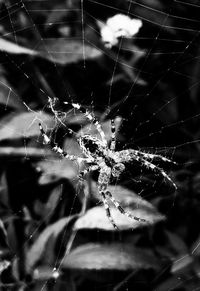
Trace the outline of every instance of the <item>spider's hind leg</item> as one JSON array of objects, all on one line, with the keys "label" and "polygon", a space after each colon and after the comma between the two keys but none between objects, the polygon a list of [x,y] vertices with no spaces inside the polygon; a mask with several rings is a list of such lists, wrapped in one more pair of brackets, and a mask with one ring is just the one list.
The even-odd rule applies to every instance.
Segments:
[{"label": "spider's hind leg", "polygon": [[156,165],[153,163],[153,159],[158,158],[161,162],[161,160],[165,162],[171,162],[175,164],[177,164],[176,163],[166,158],[159,155],[149,154],[134,150],[125,150],[120,152],[124,155],[123,159],[125,160],[126,157],[127,161],[128,161],[129,158],[129,162],[135,160],[142,164],[145,168],[149,169],[160,175],[161,175],[172,184],[175,189],[176,190],[177,190],[177,186],[176,185],[166,172],[160,167]]},{"label": "spider's hind leg", "polygon": [[106,191],[105,195],[109,197],[108,198],[112,201],[114,205],[121,213],[129,218],[133,219],[140,222],[148,222],[147,220],[137,217],[133,215],[128,212],[127,212],[120,206],[119,202],[115,200],[115,199],[109,191]]},{"label": "spider's hind leg", "polygon": [[106,214],[109,220],[113,226],[114,228],[118,230],[118,228],[113,219],[111,215],[109,204],[108,205],[107,199],[105,193],[101,191],[100,193],[102,197],[102,201],[103,201],[106,212]]},{"label": "spider's hind leg", "polygon": [[158,160],[156,161],[159,162],[166,162],[177,165],[178,164],[174,161],[170,159],[159,154],[154,154],[142,152],[136,151],[135,152],[144,159],[146,159],[150,161],[150,162]]}]

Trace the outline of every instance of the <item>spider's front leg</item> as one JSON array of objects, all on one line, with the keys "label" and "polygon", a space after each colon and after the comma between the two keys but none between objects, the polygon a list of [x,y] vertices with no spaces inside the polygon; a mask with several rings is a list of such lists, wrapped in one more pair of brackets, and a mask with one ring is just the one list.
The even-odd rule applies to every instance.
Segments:
[{"label": "spider's front leg", "polygon": [[53,141],[48,137],[43,128],[40,122],[39,124],[39,128],[45,144],[50,144],[53,151],[57,153],[63,157],[64,158],[66,158],[73,161],[76,160],[76,161],[78,160],[83,161],[87,161],[87,157],[85,160],[85,158],[81,158],[73,155],[69,155],[67,152],[62,149]]},{"label": "spider's front leg", "polygon": [[82,181],[83,179],[83,177],[88,173],[92,171],[95,171],[99,169],[99,166],[97,165],[93,165],[91,166],[90,166],[86,169],[80,172],[79,175],[79,177]]},{"label": "spider's front leg", "polygon": [[91,122],[92,121],[101,137],[102,141],[105,147],[106,146],[107,148],[107,142],[105,134],[103,130],[102,129],[101,125],[94,115],[85,108],[79,104],[78,103],[74,103],[64,102],[64,104],[70,104],[73,108],[77,109],[84,114],[87,119]]}]

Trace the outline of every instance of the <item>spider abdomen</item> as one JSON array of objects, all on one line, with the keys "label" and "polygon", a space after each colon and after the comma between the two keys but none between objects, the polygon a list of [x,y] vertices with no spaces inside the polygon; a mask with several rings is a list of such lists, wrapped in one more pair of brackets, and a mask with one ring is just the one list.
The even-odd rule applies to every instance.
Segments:
[{"label": "spider abdomen", "polygon": [[100,171],[100,173],[98,179],[99,190],[102,191],[106,190],[107,187],[110,181],[111,172],[111,168],[107,166],[105,165],[107,164],[104,164]]}]

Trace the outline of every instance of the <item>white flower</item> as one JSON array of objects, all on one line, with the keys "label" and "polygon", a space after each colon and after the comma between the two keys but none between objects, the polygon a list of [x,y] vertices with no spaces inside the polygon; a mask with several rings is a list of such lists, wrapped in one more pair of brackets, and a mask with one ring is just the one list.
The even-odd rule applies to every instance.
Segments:
[{"label": "white flower", "polygon": [[106,26],[102,27],[101,32],[101,36],[102,40],[106,46],[110,48],[114,45],[117,45],[118,41],[118,40],[115,34],[111,28],[109,26],[105,25]]},{"label": "white flower", "polygon": [[101,27],[101,37],[106,46],[110,48],[118,43],[118,38],[121,37],[130,37],[134,36],[138,32],[142,25],[142,21],[138,19],[131,19],[128,15],[118,14],[110,18],[108,18],[105,25],[99,24]]}]

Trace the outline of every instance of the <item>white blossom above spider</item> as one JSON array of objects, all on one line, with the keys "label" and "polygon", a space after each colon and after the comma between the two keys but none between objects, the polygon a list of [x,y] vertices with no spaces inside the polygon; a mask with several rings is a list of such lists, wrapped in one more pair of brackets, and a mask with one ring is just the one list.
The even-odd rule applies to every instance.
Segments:
[{"label": "white blossom above spider", "polygon": [[66,104],[70,104],[73,108],[77,109],[84,114],[87,119],[94,124],[101,138],[98,138],[89,134],[85,134],[77,138],[77,141],[84,156],[84,158],[69,154],[48,137],[40,122],[39,127],[45,144],[50,144],[53,150],[64,158],[79,162],[86,162],[87,167],[84,171],[80,172],[79,177],[81,178],[89,172],[99,170],[98,183],[98,190],[105,208],[107,216],[114,228],[118,228],[111,215],[109,204],[109,200],[113,203],[116,208],[123,214],[132,219],[142,222],[149,222],[144,219],[137,217],[126,211],[121,207],[119,203],[108,190],[107,188],[112,177],[118,179],[122,173],[126,170],[126,164],[136,161],[140,163],[144,167],[162,176],[167,180],[177,189],[176,185],[164,170],[160,167],[154,164],[154,160],[173,163],[171,160],[161,155],[143,152],[139,150],[128,149],[116,151],[116,133],[114,120],[111,120],[111,141],[109,145],[106,139],[104,131],[102,129],[101,125],[95,117],[90,112],[80,105],[76,103],[63,102]]}]

